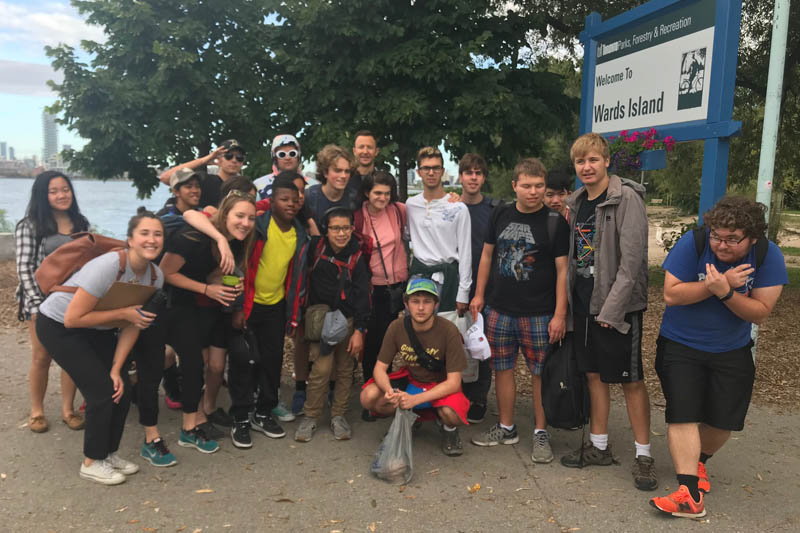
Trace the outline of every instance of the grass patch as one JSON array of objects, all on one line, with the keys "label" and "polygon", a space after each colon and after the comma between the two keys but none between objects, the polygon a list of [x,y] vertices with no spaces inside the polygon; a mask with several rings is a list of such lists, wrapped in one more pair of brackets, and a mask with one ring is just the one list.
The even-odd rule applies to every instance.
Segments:
[{"label": "grass patch", "polygon": [[800,267],[788,267],[787,271],[789,282],[788,288],[795,289],[800,288]]},{"label": "grass patch", "polygon": [[665,272],[662,267],[658,266],[651,266],[648,270],[648,285],[652,287],[663,287],[664,284]]},{"label": "grass patch", "polygon": [[796,256],[800,255],[800,247],[785,246],[781,246],[783,247],[780,247],[781,251],[786,255]]}]

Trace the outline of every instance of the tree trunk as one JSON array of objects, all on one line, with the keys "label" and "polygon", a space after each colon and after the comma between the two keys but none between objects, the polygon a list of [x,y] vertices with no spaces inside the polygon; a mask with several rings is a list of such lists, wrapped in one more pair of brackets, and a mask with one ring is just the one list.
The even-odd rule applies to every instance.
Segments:
[{"label": "tree trunk", "polygon": [[407,180],[409,164],[408,147],[404,144],[398,144],[398,171],[399,175],[398,178],[399,188],[398,193],[401,201],[405,202],[408,196],[408,178]]}]

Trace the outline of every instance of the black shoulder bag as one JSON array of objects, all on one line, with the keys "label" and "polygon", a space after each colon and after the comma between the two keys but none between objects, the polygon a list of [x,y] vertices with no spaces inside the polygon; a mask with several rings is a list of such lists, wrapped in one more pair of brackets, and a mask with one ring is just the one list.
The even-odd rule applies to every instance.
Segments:
[{"label": "black shoulder bag", "polygon": [[424,368],[432,372],[440,372],[446,369],[444,361],[435,358],[428,354],[420,342],[413,329],[411,317],[407,315],[404,319],[405,330],[409,338],[411,345],[417,356],[417,362]]}]

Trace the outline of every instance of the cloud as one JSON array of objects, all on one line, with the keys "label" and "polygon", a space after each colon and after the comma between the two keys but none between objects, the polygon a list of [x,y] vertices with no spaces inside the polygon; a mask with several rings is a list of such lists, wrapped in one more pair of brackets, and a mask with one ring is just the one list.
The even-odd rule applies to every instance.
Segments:
[{"label": "cloud", "polygon": [[63,74],[54,71],[50,65],[0,60],[0,93],[5,93],[38,97],[54,97],[55,95],[47,85],[47,80],[52,80],[59,83],[63,80]]},{"label": "cloud", "polygon": [[4,13],[0,20],[0,43],[23,45],[35,45],[41,49],[46,45],[54,46],[61,43],[76,47],[79,46],[81,40],[91,40],[103,42],[105,38],[102,28],[87,24],[83,17],[71,5],[55,2],[39,3],[33,2],[22,5],[0,1],[0,13]]}]

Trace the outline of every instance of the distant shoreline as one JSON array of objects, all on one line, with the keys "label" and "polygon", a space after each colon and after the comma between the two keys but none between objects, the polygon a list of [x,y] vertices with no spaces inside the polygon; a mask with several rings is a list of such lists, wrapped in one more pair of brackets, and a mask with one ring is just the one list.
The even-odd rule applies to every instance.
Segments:
[{"label": "distant shoreline", "polygon": [[[104,181],[127,182],[131,182],[134,180],[123,178],[110,178],[105,180],[96,178],[78,177],[69,176],[71,180],[76,181]],[[16,175],[12,176],[4,175],[0,175],[0,178],[13,179],[34,179],[36,176],[20,176]]]}]

